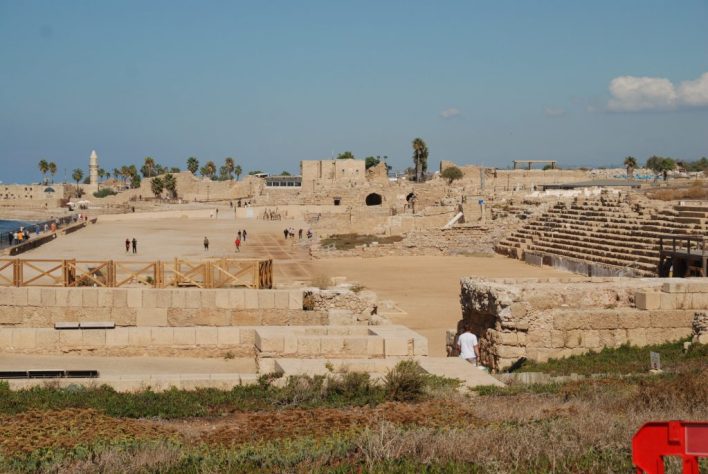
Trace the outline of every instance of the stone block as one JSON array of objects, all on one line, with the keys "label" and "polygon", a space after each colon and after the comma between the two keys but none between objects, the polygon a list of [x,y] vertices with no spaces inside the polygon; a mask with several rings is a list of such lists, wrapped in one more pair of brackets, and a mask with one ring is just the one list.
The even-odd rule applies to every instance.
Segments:
[{"label": "stone block", "polygon": [[201,289],[200,292],[201,304],[201,308],[216,308],[216,292],[219,290],[205,289]]},{"label": "stone block", "polygon": [[402,337],[386,337],[384,343],[384,351],[386,357],[393,356],[405,356],[409,355],[409,342],[408,338]]},{"label": "stone block", "polygon": [[627,330],[625,329],[615,329],[612,331],[614,336],[615,346],[618,347],[628,343]]},{"label": "stone block", "polygon": [[229,309],[245,309],[245,295],[243,289],[233,289],[228,291],[229,297]]},{"label": "stone block", "polygon": [[56,288],[52,290],[54,290],[55,296],[55,306],[60,307],[64,307],[68,306],[69,300],[69,288]]},{"label": "stone block", "polygon": [[23,323],[24,319],[23,313],[24,307],[6,306],[0,306],[0,326],[5,325],[12,325],[19,324]]},{"label": "stone block", "polygon": [[169,291],[170,295],[170,308],[186,308],[186,295],[184,290],[178,289],[174,289],[170,290],[164,290]]},{"label": "stone block", "polygon": [[231,322],[231,314],[230,310],[224,309],[218,309],[214,307],[208,308],[204,307],[198,310],[194,318],[194,324],[200,326],[228,326]]},{"label": "stone block", "polygon": [[259,309],[271,309],[275,308],[275,292],[272,290],[257,290],[258,298],[258,305]]},{"label": "stone block", "polygon": [[299,356],[308,355],[321,355],[321,341],[319,337],[301,337],[303,336],[297,338],[297,352]]},{"label": "stone block", "polygon": [[37,287],[27,287],[27,306],[41,306],[41,288]]},{"label": "stone block", "polygon": [[647,345],[647,336],[645,328],[634,328],[630,329],[627,329],[627,341],[630,345],[642,347]]},{"label": "stone block", "polygon": [[167,309],[163,308],[138,308],[136,316],[136,325],[140,327],[164,326],[168,326],[167,315]]},{"label": "stone block", "polygon": [[[511,359],[517,359],[526,356],[526,349],[521,347],[500,345],[495,347],[495,351],[498,357],[502,358]],[[536,360],[543,360],[541,354],[548,354],[548,349],[544,348],[538,348],[537,353]]]},{"label": "stone block", "polygon": [[582,339],[581,346],[587,348],[592,349],[600,347],[600,340],[599,331],[595,330],[587,330],[582,332]]},{"label": "stone block", "polygon": [[123,288],[111,288],[112,296],[112,306],[115,308],[124,308],[128,306],[127,300],[128,294],[128,290]]},{"label": "stone block", "polygon": [[110,288],[101,288],[97,290],[98,298],[98,306],[104,308],[108,308],[113,307],[113,303],[114,289]]},{"label": "stone block", "polygon": [[98,290],[93,288],[82,288],[82,306],[86,308],[93,308],[98,307]]},{"label": "stone block", "polygon": [[351,310],[343,309],[330,309],[328,312],[328,324],[334,326],[339,325],[350,326],[356,324],[356,319],[354,315]]},{"label": "stone block", "polygon": [[196,327],[195,330],[196,340],[196,344],[200,346],[216,346],[218,342],[218,329],[215,327]]},{"label": "stone block", "polygon": [[646,327],[659,328],[690,328],[693,321],[694,313],[689,310],[676,310],[672,311],[654,311],[650,313],[650,318],[651,324]]},{"label": "stone block", "polygon": [[613,329],[618,327],[618,317],[617,313],[612,310],[606,310],[609,312],[596,313],[591,316],[590,321],[590,325],[591,329],[597,330],[606,329]]},{"label": "stone block", "polygon": [[503,332],[501,331],[497,333],[495,338],[497,343],[504,345],[510,345],[514,346],[518,345],[518,337],[516,332]]},{"label": "stone block", "polygon": [[652,310],[659,309],[661,302],[661,293],[657,292],[643,291],[639,291],[635,293],[635,304],[638,309],[645,310]]},{"label": "stone block", "polygon": [[217,344],[220,346],[234,346],[239,345],[240,337],[240,331],[238,327],[226,326],[228,327],[219,327],[217,331]]},{"label": "stone block", "polygon": [[110,309],[110,319],[118,326],[132,326],[136,325],[137,321],[137,310],[132,308],[124,307],[114,307]]},{"label": "stone block", "polygon": [[344,351],[344,338],[341,336],[327,336],[321,338],[320,342],[320,346],[321,354],[325,356],[330,356],[334,355],[341,356]]},{"label": "stone block", "polygon": [[152,345],[165,346],[171,346],[174,342],[174,328],[170,327],[154,327],[150,329],[151,343]]},{"label": "stone block", "polygon": [[660,293],[660,309],[665,310],[672,310],[677,309],[677,297],[678,295],[670,293]]},{"label": "stone block", "polygon": [[183,326],[194,326],[197,313],[199,310],[195,309],[173,308],[168,308],[167,313],[168,325],[176,327]]},{"label": "stone block", "polygon": [[83,307],[83,299],[82,290],[78,288],[72,288],[68,290],[68,302],[67,306],[72,307]]},{"label": "stone block", "polygon": [[[565,331],[555,330],[551,330],[551,347],[556,348],[561,348],[565,347],[566,341],[565,342],[566,333]],[[525,340],[524,343],[525,346]]]},{"label": "stone block", "polygon": [[289,304],[288,308],[292,310],[303,310],[303,290],[289,290]]},{"label": "stone block", "polygon": [[[549,330],[542,329],[538,329],[527,333],[526,339],[526,343],[528,346],[537,347],[550,348],[552,345],[551,334]],[[512,344],[508,345],[518,345],[517,339],[514,339]]]},{"label": "stone block", "polygon": [[167,308],[171,307],[171,290],[167,289],[156,289],[156,297],[156,307],[161,308]]},{"label": "stone block", "polygon": [[24,287],[20,288],[11,288],[12,300],[12,305],[17,306],[26,306],[28,303],[28,288]]},{"label": "stone block", "polygon": [[123,328],[118,328],[110,331],[106,331],[106,340],[105,342],[106,346],[114,347],[119,346],[130,346],[130,339],[129,337],[130,333],[129,329]]},{"label": "stone block", "polygon": [[230,309],[231,307],[230,299],[229,290],[223,290],[219,289],[221,290],[216,290],[215,299],[215,307],[223,309]]},{"label": "stone block", "polygon": [[151,342],[151,327],[134,327],[132,328],[127,328],[130,346],[134,346],[143,347],[145,348],[150,346]]},{"label": "stone block", "polygon": [[293,336],[286,335],[283,339],[284,343],[283,353],[293,355],[297,354],[298,345],[297,342],[297,338]]},{"label": "stone block", "polygon": [[702,309],[708,309],[708,292],[704,293],[699,293],[698,292],[690,294],[691,299],[691,303],[689,309],[701,310]]},{"label": "stone block", "polygon": [[685,293],[688,289],[687,284],[682,282],[672,282],[670,283],[664,283],[661,288],[662,292],[667,293]]},{"label": "stone block", "polygon": [[[256,331],[255,340],[255,346],[262,352],[273,352],[282,353],[284,350],[284,336],[281,334],[275,334],[264,331]],[[298,353],[299,351],[299,341],[298,343]]]},{"label": "stone block", "polygon": [[64,330],[59,332],[59,343],[62,349],[66,349],[83,346],[83,338],[81,330]]},{"label": "stone block", "polygon": [[184,289],[185,295],[185,308],[195,309],[200,308],[202,304],[201,295],[201,290],[197,289]]},{"label": "stone block", "polygon": [[278,309],[282,309],[286,310],[289,309],[289,290],[272,290],[275,294],[275,302],[274,307]]},{"label": "stone block", "polygon": [[49,328],[37,328],[35,334],[36,342],[36,346],[45,350],[49,350],[54,349],[58,346],[59,342],[59,331]]},{"label": "stone block", "polygon": [[589,315],[581,313],[557,313],[553,315],[553,325],[555,329],[564,330],[585,329],[589,329],[591,325]]},{"label": "stone block", "polygon": [[428,342],[427,338],[422,337],[418,337],[413,339],[414,348],[413,355],[418,356],[427,356],[429,353],[428,346]]},{"label": "stone block", "polygon": [[154,289],[143,289],[142,292],[142,308],[154,308],[158,307],[157,304],[157,292],[160,290]]},{"label": "stone block", "polygon": [[82,342],[84,346],[97,347],[102,347],[106,345],[106,330],[97,329],[95,330],[80,330],[82,337]]},{"label": "stone block", "polygon": [[525,317],[527,313],[527,309],[525,305],[522,303],[513,303],[510,307],[512,316],[516,319],[519,319]]},{"label": "stone block", "polygon": [[70,330],[79,329],[80,327],[80,323],[75,321],[59,321],[54,323],[54,328],[57,330]]},{"label": "stone block", "polygon": [[651,325],[650,314],[646,312],[639,312],[634,313],[623,313],[618,316],[618,327],[626,329],[645,328]]},{"label": "stone block", "polygon": [[12,343],[12,334],[14,330],[12,329],[0,327],[0,348],[4,348],[11,347]]},{"label": "stone block", "polygon": [[259,311],[261,316],[261,324],[271,326],[282,326],[289,325],[289,316],[286,310],[270,309],[264,309]]},{"label": "stone block", "polygon": [[194,346],[196,343],[196,329],[193,327],[175,327],[173,329],[174,345],[183,345]]},{"label": "stone block", "polygon": [[262,324],[261,312],[257,310],[243,310],[240,309],[236,310],[231,310],[231,320],[230,325],[235,326],[258,326]]},{"label": "stone block", "polygon": [[690,293],[708,293],[708,283],[704,280],[697,279],[695,280],[687,280],[684,284],[687,286],[686,291]]},{"label": "stone block", "polygon": [[131,288],[127,290],[127,306],[131,308],[143,308],[142,302],[143,298],[143,290],[138,288]]},{"label": "stone block", "polygon": [[35,348],[36,344],[36,333],[34,328],[14,328],[12,331],[12,335],[11,346],[15,348],[19,348],[26,349]]},{"label": "stone block", "polygon": [[259,299],[258,290],[246,289],[248,290],[244,290],[244,299],[245,309],[258,309],[259,305]]},{"label": "stone block", "polygon": [[253,328],[240,328],[240,343],[245,345],[249,344],[255,346],[256,340],[256,330]]},{"label": "stone block", "polygon": [[565,342],[564,346],[567,348],[574,348],[578,347],[582,345],[582,331],[578,330],[572,330],[570,331],[566,331],[564,340]]}]

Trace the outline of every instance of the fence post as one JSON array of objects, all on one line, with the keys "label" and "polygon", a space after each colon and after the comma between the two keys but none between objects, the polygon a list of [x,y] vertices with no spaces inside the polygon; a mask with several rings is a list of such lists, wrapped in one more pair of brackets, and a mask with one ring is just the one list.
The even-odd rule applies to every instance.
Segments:
[{"label": "fence post", "polygon": [[21,287],[23,278],[22,275],[22,263],[20,259],[15,259],[13,263],[13,284],[17,287]]}]

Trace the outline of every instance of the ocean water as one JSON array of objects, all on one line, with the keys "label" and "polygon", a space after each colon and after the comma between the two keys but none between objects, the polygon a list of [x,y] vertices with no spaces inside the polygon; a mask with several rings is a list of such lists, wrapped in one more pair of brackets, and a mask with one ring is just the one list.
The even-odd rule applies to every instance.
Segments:
[{"label": "ocean water", "polygon": [[2,234],[10,231],[14,231],[20,228],[20,227],[29,226],[34,223],[26,221],[8,220],[4,220],[0,219],[0,234]]}]

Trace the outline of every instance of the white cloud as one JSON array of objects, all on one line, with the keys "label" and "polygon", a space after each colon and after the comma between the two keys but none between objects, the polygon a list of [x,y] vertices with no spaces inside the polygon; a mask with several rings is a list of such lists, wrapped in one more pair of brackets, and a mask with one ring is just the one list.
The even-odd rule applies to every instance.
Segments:
[{"label": "white cloud", "polygon": [[544,110],[544,114],[549,117],[559,117],[565,115],[566,111],[564,108],[558,107],[545,107]]},{"label": "white cloud", "polygon": [[457,117],[461,115],[461,111],[459,109],[452,107],[454,108],[449,108],[444,110],[439,113],[440,117],[444,119],[451,119]]},{"label": "white cloud", "polygon": [[631,112],[651,110],[673,110],[686,107],[699,107],[708,106],[708,73],[704,73],[700,78],[692,81],[683,81],[676,86],[667,78],[649,77],[621,76],[610,81],[609,89],[612,96],[607,105],[608,110],[613,111]]}]

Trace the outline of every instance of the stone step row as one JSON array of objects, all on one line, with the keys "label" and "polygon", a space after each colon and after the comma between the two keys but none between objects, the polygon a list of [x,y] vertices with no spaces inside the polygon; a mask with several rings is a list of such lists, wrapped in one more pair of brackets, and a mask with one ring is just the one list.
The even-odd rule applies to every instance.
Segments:
[{"label": "stone step row", "polygon": [[[560,251],[557,249],[549,248],[539,245],[534,244],[529,247],[529,251],[534,251],[543,254],[552,254],[572,258],[581,261],[589,261],[620,268],[626,269],[627,265],[625,261],[598,257],[593,255],[587,255],[583,253],[571,251]],[[644,264],[636,264],[630,268],[643,276],[654,276],[656,273],[655,267],[652,269]]]},{"label": "stone step row", "polygon": [[556,248],[564,250],[568,250],[592,256],[606,258],[610,258],[627,265],[635,263],[642,263],[653,266],[655,268],[658,263],[658,254],[656,257],[639,254],[608,250],[600,248],[581,245],[574,241],[566,241],[555,239],[540,239],[532,244],[532,246],[542,245],[548,248]]}]

